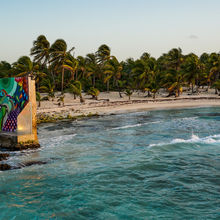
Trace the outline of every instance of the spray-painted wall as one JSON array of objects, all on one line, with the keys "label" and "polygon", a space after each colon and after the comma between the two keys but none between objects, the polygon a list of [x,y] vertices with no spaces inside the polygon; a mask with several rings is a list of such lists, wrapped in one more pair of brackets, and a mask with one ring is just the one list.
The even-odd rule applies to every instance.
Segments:
[{"label": "spray-painted wall", "polygon": [[28,103],[29,101],[29,96],[28,77],[18,77],[16,78],[0,78],[0,131],[10,132],[14,132],[17,131],[18,123],[18,119],[19,115]]}]

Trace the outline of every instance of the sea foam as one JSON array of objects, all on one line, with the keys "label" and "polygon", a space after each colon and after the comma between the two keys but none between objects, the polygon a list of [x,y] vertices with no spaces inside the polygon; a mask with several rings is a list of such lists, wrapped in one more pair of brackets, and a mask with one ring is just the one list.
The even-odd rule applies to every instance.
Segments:
[{"label": "sea foam", "polygon": [[181,138],[174,139],[169,142],[163,142],[155,144],[150,144],[149,147],[160,146],[166,145],[170,145],[180,143],[196,143],[207,144],[220,143],[220,139],[217,138],[220,138],[220,134],[213,135],[205,137],[200,138],[200,137],[194,134],[193,133],[190,139],[179,139]]}]

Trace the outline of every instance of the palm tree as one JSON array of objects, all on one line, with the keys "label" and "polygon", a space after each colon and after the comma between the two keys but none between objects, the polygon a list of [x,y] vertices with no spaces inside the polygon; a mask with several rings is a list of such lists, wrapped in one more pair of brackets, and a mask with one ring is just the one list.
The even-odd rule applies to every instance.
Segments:
[{"label": "palm tree", "polygon": [[41,91],[48,93],[48,96],[52,98],[52,102],[55,96],[54,91],[55,85],[51,83],[51,80],[47,78],[48,79],[43,79],[42,84],[42,86],[38,89]]},{"label": "palm tree", "polygon": [[98,62],[102,64],[106,61],[110,59],[110,55],[111,51],[109,47],[106,45],[104,44],[100,46],[97,51],[96,54],[98,58]]},{"label": "palm tree", "polygon": [[163,70],[164,85],[167,89],[168,87],[169,95],[173,92],[175,92],[175,94],[178,98],[182,90],[182,86],[184,82],[184,79],[183,74],[181,70],[181,66],[184,60],[184,58],[182,54],[182,50],[179,48],[174,48],[167,53],[169,54],[164,54],[160,61],[160,63],[162,59],[163,66]]},{"label": "palm tree", "polygon": [[5,61],[1,61],[0,64],[0,78],[5,77],[11,77],[12,73],[12,69],[11,64]]},{"label": "palm tree", "polygon": [[213,85],[213,86],[217,91],[220,96],[219,92],[220,90],[220,80],[216,81]]},{"label": "palm tree", "polygon": [[201,64],[199,59],[198,56],[192,53],[187,56],[186,57],[185,62],[183,66],[184,72],[184,77],[188,82],[189,86],[191,83],[191,87],[192,93],[193,95],[194,90],[194,86],[197,85],[197,93],[198,91],[198,83],[201,70]]},{"label": "palm tree", "polygon": [[[117,86],[119,93],[120,98],[121,96],[119,89],[118,81],[121,77],[122,70],[123,68],[121,63],[119,63],[119,62],[115,56],[112,56],[111,59],[109,59],[106,63],[104,67],[104,75],[105,75],[104,79],[104,83],[106,83],[108,80],[109,82],[112,77],[113,79],[113,86]],[[107,91],[109,91],[109,87],[108,86]]]},{"label": "palm tree", "polygon": [[70,90],[74,95],[75,95],[80,97],[80,101],[81,103],[85,102],[85,101],[82,96],[82,85],[80,81],[73,81],[69,84]]},{"label": "palm tree", "polygon": [[[47,71],[47,65],[49,61],[50,55],[50,43],[44,35],[40,35],[33,43],[33,47],[31,49],[30,55],[34,57],[33,62],[38,65],[38,71],[41,72],[45,72],[46,69]],[[50,71],[51,76],[53,80],[53,84],[55,85],[55,81],[53,71]]]},{"label": "palm tree", "polygon": [[51,63],[55,64],[56,70],[62,69],[61,70],[62,74],[61,87],[61,91],[63,94],[64,83],[64,79],[65,63],[67,59],[67,55],[73,50],[74,50],[74,47],[73,47],[69,50],[67,50],[67,46],[66,42],[62,39],[57,39],[52,45],[50,49],[50,63]]},{"label": "palm tree", "polygon": [[17,77],[21,77],[29,75],[30,76],[34,79],[37,85],[38,92],[39,92],[40,84],[40,80],[48,75],[44,73],[39,70],[39,65],[32,62],[29,56],[23,56],[19,58],[18,61],[12,64],[13,66],[13,71],[15,76]]},{"label": "palm tree", "polygon": [[36,101],[38,101],[38,107],[41,107],[41,102],[42,98],[41,97],[40,92],[36,92]]},{"label": "palm tree", "polygon": [[136,84],[136,87],[139,89],[144,90],[144,86],[147,82],[149,78],[149,74],[150,70],[149,68],[148,61],[140,59],[135,61],[135,66],[132,70],[132,76]]},{"label": "palm tree", "polygon": [[[110,47],[105,44],[104,44],[100,46],[97,51],[96,54],[99,66],[101,67],[99,67],[100,73],[100,77],[101,79],[103,72],[104,74],[104,67],[106,63],[110,60],[111,56],[111,51]],[[107,79],[106,84],[107,91],[109,91],[109,79],[108,81]],[[106,76],[103,77],[106,78]]]},{"label": "palm tree", "polygon": [[92,86],[95,87],[96,82],[96,78],[100,78],[101,77],[100,74],[101,70],[100,69],[100,65],[98,63],[97,56],[95,54],[91,53],[86,55],[86,69],[87,77],[93,76],[92,77]]},{"label": "palm tree", "polygon": [[65,69],[70,71],[72,76],[71,75],[71,80],[74,80],[75,78],[75,74],[78,67],[79,62],[78,61],[78,60],[73,57],[75,56],[73,56],[69,53],[68,52],[63,66],[64,68]]},{"label": "palm tree", "polygon": [[181,48],[175,48],[171,50],[168,53],[167,60],[168,58],[167,62],[168,60],[168,66],[171,68],[177,70],[175,71],[180,71],[181,64],[183,63],[184,59],[183,57]]},{"label": "palm tree", "polygon": [[78,65],[76,71],[76,79],[77,81],[79,77],[80,79],[80,75],[82,79],[83,78],[85,77],[86,67],[86,59],[84,57],[80,56],[77,57]]},{"label": "palm tree", "polygon": [[125,90],[125,95],[128,96],[130,102],[131,96],[133,94],[132,90],[128,89]]},{"label": "palm tree", "polygon": [[[220,54],[212,53],[209,58],[208,62],[209,62],[210,69],[208,78],[211,85],[211,82],[214,82],[219,80],[220,74]],[[217,95],[217,88],[215,92]]]},{"label": "palm tree", "polygon": [[13,65],[13,69],[16,76],[20,77],[28,75],[32,75],[34,70],[34,65],[30,58],[31,57],[25,56],[23,56],[19,58],[18,61],[12,64]]},{"label": "palm tree", "polygon": [[149,73],[149,75],[147,83],[145,85],[145,91],[151,92],[153,95],[153,99],[155,99],[156,95],[156,94],[160,88],[161,80],[160,72],[159,71],[158,66],[155,59],[154,58],[150,58],[148,61]]},{"label": "palm tree", "polygon": [[93,99],[98,100],[98,96],[100,93],[100,92],[97,88],[91,87],[89,91],[88,90],[87,94],[92,96]]},{"label": "palm tree", "polygon": [[34,62],[41,63],[39,64],[44,65],[48,62],[50,54],[50,44],[46,37],[44,35],[40,35],[33,43],[33,47],[31,49],[31,55],[34,56]]}]

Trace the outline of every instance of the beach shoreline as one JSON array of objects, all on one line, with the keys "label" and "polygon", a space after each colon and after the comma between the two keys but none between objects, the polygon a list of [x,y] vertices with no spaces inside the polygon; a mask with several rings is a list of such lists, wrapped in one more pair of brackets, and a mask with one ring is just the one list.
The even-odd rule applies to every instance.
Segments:
[{"label": "beach shoreline", "polygon": [[[38,124],[45,122],[54,122],[68,119],[72,120],[80,118],[84,118],[88,117],[109,115],[114,114],[122,114],[131,112],[150,111],[154,110],[177,109],[191,108],[210,107],[220,107],[220,100],[219,96],[213,95],[209,95],[201,96],[203,95],[188,96],[186,95],[178,98],[174,98],[160,97],[155,100],[151,98],[145,98],[136,96],[130,101],[125,97],[121,99],[119,98],[115,98],[115,94],[112,92],[108,94],[103,94],[99,100],[94,100],[86,96],[85,103],[80,103],[78,99],[74,99],[71,94],[66,94],[65,106],[58,106],[55,101],[46,101],[42,102],[41,107],[37,109]],[[105,95],[108,95],[109,99],[107,99]]]}]

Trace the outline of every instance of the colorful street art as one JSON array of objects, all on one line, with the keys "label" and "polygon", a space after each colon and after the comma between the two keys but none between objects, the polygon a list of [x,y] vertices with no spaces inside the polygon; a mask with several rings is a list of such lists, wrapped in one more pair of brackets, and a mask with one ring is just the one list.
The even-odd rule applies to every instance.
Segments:
[{"label": "colorful street art", "polygon": [[17,120],[18,116],[20,113],[24,108],[28,102],[29,98],[28,97],[28,78],[26,77],[18,77],[16,78],[0,78],[0,131],[12,132],[16,131],[17,127]]}]

